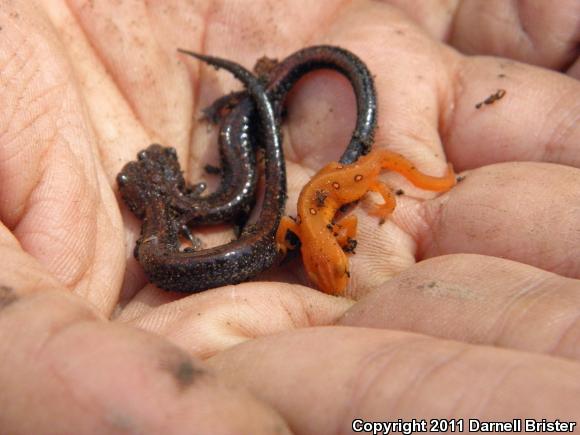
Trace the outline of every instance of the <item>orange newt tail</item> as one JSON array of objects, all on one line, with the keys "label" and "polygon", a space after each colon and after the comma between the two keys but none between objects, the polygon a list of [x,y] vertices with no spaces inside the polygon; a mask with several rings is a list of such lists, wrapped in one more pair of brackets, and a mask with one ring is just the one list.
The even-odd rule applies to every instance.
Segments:
[{"label": "orange newt tail", "polygon": [[382,222],[392,213],[396,204],[395,197],[388,186],[380,182],[378,178],[382,170],[392,170],[402,175],[417,187],[427,190],[445,192],[455,185],[456,179],[451,164],[443,177],[429,176],[419,171],[411,162],[401,155],[384,149],[376,149],[351,165],[342,165],[336,162],[330,163],[323,168],[305,185],[300,194],[297,207],[298,215],[296,221],[288,217],[283,217],[277,233],[277,240],[280,251],[285,253],[288,248],[292,248],[286,240],[287,231],[291,231],[300,239],[303,262],[309,278],[318,288],[327,293],[337,295],[343,295],[350,275],[348,260],[345,252],[352,252],[356,244],[355,239],[357,222],[356,217],[351,215],[335,223],[334,216],[341,206],[360,199],[369,191],[377,192],[382,196],[384,204],[376,204],[371,214],[378,216]]}]

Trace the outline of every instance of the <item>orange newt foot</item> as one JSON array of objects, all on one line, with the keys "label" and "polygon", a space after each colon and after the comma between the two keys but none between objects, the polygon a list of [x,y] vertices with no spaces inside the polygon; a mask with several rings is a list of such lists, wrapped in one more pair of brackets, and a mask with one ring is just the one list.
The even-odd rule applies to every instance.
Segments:
[{"label": "orange newt foot", "polygon": [[334,224],[327,226],[332,232],[337,242],[343,249],[347,246],[352,245],[352,241],[356,236],[358,221],[357,217],[354,215],[350,215],[343,218],[338,222]]},{"label": "orange newt foot", "polygon": [[389,187],[383,183],[377,181],[377,182],[369,186],[369,190],[379,193],[382,197],[384,202],[383,204],[376,203],[372,206],[368,212],[370,215],[375,216],[379,218],[379,225],[384,224],[387,218],[391,215],[394,210],[396,206],[396,202],[395,197],[390,187]]}]

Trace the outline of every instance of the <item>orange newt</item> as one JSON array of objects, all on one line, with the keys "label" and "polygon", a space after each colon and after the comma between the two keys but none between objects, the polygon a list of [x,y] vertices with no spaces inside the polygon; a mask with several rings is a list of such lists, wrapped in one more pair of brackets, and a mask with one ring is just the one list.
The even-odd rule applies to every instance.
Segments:
[{"label": "orange newt", "polygon": [[390,188],[378,180],[381,170],[392,170],[402,175],[417,187],[427,190],[445,192],[455,185],[456,179],[451,164],[443,177],[434,177],[422,173],[408,160],[401,155],[384,149],[376,149],[352,164],[343,165],[333,161],[320,170],[304,187],[299,196],[296,221],[288,216],[283,217],[277,232],[278,249],[284,254],[293,245],[286,240],[287,230],[291,231],[300,239],[303,262],[309,278],[316,286],[326,293],[340,295],[344,293],[350,273],[346,253],[354,249],[357,221],[356,216],[350,215],[335,223],[334,216],[341,206],[361,199],[369,190],[381,194],[384,204],[375,204],[370,213],[379,217],[382,223],[392,212],[396,206],[395,198]]}]

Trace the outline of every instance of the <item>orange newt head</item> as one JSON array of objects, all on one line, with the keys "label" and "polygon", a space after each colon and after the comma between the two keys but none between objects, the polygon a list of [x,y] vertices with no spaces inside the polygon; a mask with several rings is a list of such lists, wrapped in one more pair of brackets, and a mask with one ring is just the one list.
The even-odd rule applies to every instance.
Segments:
[{"label": "orange newt head", "polygon": [[325,245],[320,244],[315,247],[309,247],[306,249],[302,249],[303,262],[310,280],[315,286],[327,294],[338,295],[343,295],[347,286],[349,275],[349,270],[348,259],[340,246],[333,239],[332,242]]}]

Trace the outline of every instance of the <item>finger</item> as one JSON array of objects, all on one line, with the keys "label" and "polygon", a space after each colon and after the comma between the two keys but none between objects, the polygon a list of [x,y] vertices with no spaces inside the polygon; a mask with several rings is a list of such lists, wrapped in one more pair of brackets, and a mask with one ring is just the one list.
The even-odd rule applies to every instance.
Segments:
[{"label": "finger", "polygon": [[568,277],[580,278],[580,265],[576,253],[579,242],[580,196],[570,187],[580,183],[580,173],[577,169],[558,165],[524,162],[487,166],[467,173],[464,180],[446,194],[433,200],[419,201],[406,194],[397,198],[397,207],[389,220],[383,225],[364,211],[365,203],[355,209],[354,213],[359,219],[356,254],[349,257],[351,276],[346,296],[357,300],[414,264],[417,258],[426,258],[455,253],[473,253],[501,257],[527,264]]},{"label": "finger", "polygon": [[118,85],[103,63],[92,43],[65,2],[45,2],[44,9],[52,24],[58,31],[61,47],[70,61],[70,66],[77,81],[78,89],[88,113],[87,120],[95,136],[96,145],[100,151],[99,156],[110,184],[116,186],[115,177],[125,163],[135,158],[136,153],[152,141],[152,136],[144,128],[130,104],[125,98],[123,91]]},{"label": "finger", "polygon": [[[116,189],[116,176],[126,162],[135,159],[137,151],[153,141],[152,134],[145,129],[120,88],[104,66],[93,46],[69,8],[64,2],[47,2],[44,10],[48,15],[53,26],[57,28],[63,48],[71,61],[70,65],[77,80],[79,91],[88,112],[87,120],[94,135],[94,141],[99,151],[95,151],[103,167],[109,185]],[[128,299],[144,285],[145,278],[141,269],[133,256],[133,248],[139,233],[140,222],[122,205],[122,214],[128,230],[125,234],[125,248],[126,270],[119,299],[123,300]],[[114,267],[122,269],[123,262]]]},{"label": "finger", "polygon": [[208,362],[219,372],[247,386],[281,413],[297,433],[333,434],[349,432],[353,419],[361,418],[367,421],[391,421],[400,418],[474,418],[500,420],[514,418],[545,418],[577,421],[579,417],[580,364],[557,358],[436,339],[416,334],[361,328],[333,327],[327,328],[310,328],[252,341],[215,356]]},{"label": "finger", "polygon": [[0,407],[0,426],[5,433],[45,433],[49,426],[51,433],[177,433],[190,432],[193,427],[197,433],[289,433],[288,428],[277,414],[238,387],[228,386],[203,365],[178,348],[155,336],[131,328],[103,322],[77,298],[60,291],[41,291],[25,297],[16,290],[0,288],[0,352],[3,356],[0,362]]},{"label": "finger", "polygon": [[[128,106],[151,140],[169,146],[177,147],[180,155],[186,155],[192,119],[192,90],[186,70],[179,63],[175,46],[170,49],[162,44],[163,38],[155,38],[158,30],[150,19],[145,1],[117,3],[105,0],[87,2],[83,0],[68,1],[72,12],[91,46],[102,63],[100,67],[109,73]],[[135,147],[130,150],[131,159],[148,144],[124,141],[104,150],[119,158],[117,148]],[[187,36],[194,41],[198,39],[194,33]],[[169,15],[176,15],[181,11],[175,10]]]},{"label": "finger", "polygon": [[[580,83],[557,73],[495,58],[466,58],[431,40],[396,10],[382,4],[357,4],[356,8],[346,8],[324,34],[311,42],[325,42],[343,46],[360,55],[374,74],[378,94],[379,126],[376,137],[376,146],[386,146],[407,156],[424,172],[437,174],[444,171],[441,136],[449,158],[459,171],[499,161],[530,160],[545,161],[580,166],[576,145],[580,139],[580,109],[577,103],[580,99]],[[328,104],[329,89],[319,85],[323,80],[330,81],[327,75],[311,86],[297,85],[289,109],[289,122],[291,145],[297,156],[308,156],[310,151],[317,149],[333,150],[335,156],[340,154],[340,144],[346,143],[354,122],[355,111],[352,102],[348,105],[351,111],[349,115],[335,114],[337,104]],[[504,97],[491,104],[483,104],[479,110],[474,107],[501,89]],[[334,92],[343,96],[347,87],[344,81],[334,87]],[[322,165],[306,158],[301,162],[315,170]],[[293,110],[300,114],[293,123]],[[333,131],[344,135],[341,140]],[[319,158],[321,150],[314,154]]]},{"label": "finger", "polygon": [[254,338],[300,328],[333,324],[353,303],[347,299],[328,296],[320,292],[297,285],[268,282],[253,282],[208,291],[186,298],[177,298],[174,294],[166,292],[160,295],[159,291],[152,288],[140,292],[123,310],[116,320],[165,337],[183,348],[187,349],[197,357],[205,359],[231,347]]},{"label": "finger", "polygon": [[580,4],[573,0],[560,1],[557,8],[545,2],[539,1],[525,2],[494,0],[495,1],[477,0],[459,4],[453,23],[450,43],[461,51],[467,54],[484,54],[505,57],[557,70],[564,71],[574,62],[578,55],[578,43],[580,39]]},{"label": "finger", "polygon": [[404,12],[408,17],[433,38],[440,41],[447,41],[453,29],[453,25],[456,14],[460,4],[456,2],[442,2],[438,3],[432,2],[415,2],[412,4],[403,0],[382,0],[383,3],[388,4]]},{"label": "finger", "polygon": [[18,240],[22,248],[39,260],[50,273],[68,288],[84,296],[105,312],[110,312],[115,302],[124,267],[121,225],[117,204],[95,156],[95,143],[84,116],[85,112],[75,84],[75,79],[57,38],[49,23],[30,2],[11,2],[1,9],[3,38],[0,47],[0,90],[4,104],[0,110],[0,212],[0,218]]},{"label": "finger", "polygon": [[468,173],[465,179],[446,195],[423,204],[422,215],[428,224],[418,227],[418,256],[422,258],[454,253],[472,253],[496,256],[524,263],[568,277],[580,278],[580,262],[575,254],[580,241],[580,195],[576,189],[570,187],[580,184],[580,173],[578,169],[557,165],[525,162],[486,166]]},{"label": "finger", "polygon": [[[204,52],[233,60],[251,69],[258,59],[264,56],[275,59],[281,60],[307,44],[308,37],[325,21],[343,6],[335,0],[327,0],[314,3],[308,2],[299,3],[293,2],[284,3],[276,2],[210,2],[210,7],[204,17]],[[198,80],[199,89],[194,116],[222,95],[241,88],[239,81],[229,74],[217,71],[210,66],[198,64],[199,73],[192,76],[192,80]],[[219,162],[217,142],[217,129],[209,127],[202,123],[196,125],[193,132],[190,166],[192,180],[208,178],[203,169],[205,163],[215,164]],[[181,33],[176,40],[180,46],[191,46],[192,42],[189,38],[191,31]],[[192,27],[192,21],[186,22],[182,17],[174,17],[185,27]],[[286,150],[291,150],[291,144],[286,139],[284,146]],[[193,62],[188,58],[185,63],[189,65]],[[210,184],[216,181],[209,179]]]},{"label": "finger", "polygon": [[455,3],[417,2],[409,2],[398,0],[386,0],[385,2],[404,10],[409,16],[431,35],[439,40],[446,41],[466,54],[481,54],[499,56],[553,69],[563,70],[572,63],[577,55],[576,46],[580,36],[580,7],[577,1],[567,0],[559,3],[556,9],[546,2],[538,1],[527,2],[479,0]]},{"label": "finger", "polygon": [[62,287],[56,278],[31,255],[22,250],[17,239],[14,236],[4,225],[0,223],[0,256],[3,260],[2,270],[0,272],[0,287],[3,291],[4,297],[12,298],[13,289],[18,287],[19,295],[27,294],[35,291],[39,288],[50,289],[56,289]]},{"label": "finger", "polygon": [[77,297],[67,294],[36,260],[15,248],[16,240],[4,235],[0,247],[0,257],[7,259],[0,273],[0,352],[3,356],[0,362],[0,425],[3,433],[44,433],[48,424],[52,433],[180,433],[186,428],[194,427],[201,433],[289,433],[283,421],[272,411],[239,388],[226,385],[203,365],[178,348],[159,338],[119,324],[107,323]]},{"label": "finger", "polygon": [[[435,45],[402,19],[397,20],[378,4],[375,11],[369,15],[369,8],[359,8],[354,12],[342,15],[345,23],[336,27],[343,31],[335,42],[344,40],[347,48],[363,53],[372,71],[378,72],[376,79],[379,96],[380,124],[376,144],[397,148],[427,173],[437,174],[437,150],[440,146],[438,128],[442,129],[451,160],[459,168],[478,166],[490,161],[517,160],[555,160],[570,165],[579,164],[576,146],[580,132],[576,118],[576,83],[560,75],[512,63],[505,71],[478,80],[476,64],[489,69],[499,61],[482,59],[464,60]],[[378,231],[376,221],[358,217],[360,222],[357,253],[351,260],[352,274],[348,295],[356,299],[414,262],[416,243],[430,245],[431,235],[447,196],[426,209],[427,221],[418,202],[406,198],[420,195],[398,181],[393,187],[403,187],[406,195],[400,198],[392,220]],[[570,246],[564,233],[549,246],[556,246],[564,240],[564,245],[545,258],[537,253],[542,249],[538,239],[524,235],[526,242],[522,247],[518,241],[524,231],[498,233],[511,241],[510,247],[480,236],[487,251],[464,243],[459,250],[429,251],[428,255],[455,252],[477,252],[493,255],[501,255],[571,276],[575,273],[576,267],[567,255]],[[336,149],[336,144],[320,142],[313,132],[322,132],[330,138],[331,125],[321,123],[320,115],[308,109],[307,104],[320,104],[324,97],[307,88],[307,83],[297,87],[292,104],[298,105],[304,121],[311,118],[313,124],[301,123],[292,134],[292,144],[296,152],[317,147]],[[492,81],[508,79],[514,74],[529,99],[519,100],[519,90],[510,104],[505,105],[510,94],[520,89],[508,89],[505,96],[491,105],[486,105],[478,112],[474,104],[484,99],[490,89],[496,90],[500,86]],[[371,37],[373,44],[363,49],[353,48],[357,41],[356,36],[374,25],[383,30],[372,35],[389,35],[390,41],[380,41],[378,36]],[[459,70],[463,73],[471,69],[475,80],[469,79],[469,87],[457,87],[451,79]],[[548,212],[547,208],[533,220],[521,217],[517,223],[548,221]],[[554,195],[548,190],[556,185],[545,180],[541,193],[546,200]],[[450,245],[457,231],[450,224],[447,235]],[[533,119],[546,119],[545,123],[530,123],[529,115],[533,111]],[[488,122],[487,135],[481,135],[482,127],[478,122]],[[486,221],[474,215],[473,222],[485,227]],[[296,192],[291,191],[289,211],[292,212]],[[416,72],[425,84],[418,88],[418,76],[410,76],[409,71]],[[529,88],[538,89],[538,82],[546,92],[533,94]],[[497,202],[491,198],[487,202],[492,213]],[[480,86],[484,98],[471,96]],[[530,206],[538,209],[545,203],[534,201]],[[570,191],[561,181],[562,195]],[[490,194],[496,191],[484,186],[479,186]],[[463,215],[460,211],[458,206],[456,224]],[[568,229],[572,235],[576,226],[568,224]],[[506,214],[501,224],[514,216]],[[305,101],[304,105],[297,104],[299,97]],[[386,65],[388,58],[398,62]],[[358,15],[373,18],[364,21]],[[521,207],[516,213],[523,214],[525,209]],[[515,208],[517,203],[513,200],[510,207]],[[470,202],[477,197],[471,193]],[[520,191],[528,188],[520,185]],[[305,89],[311,92],[301,94]]]},{"label": "finger", "polygon": [[580,80],[580,55],[568,70],[568,74],[578,80]]},{"label": "finger", "polygon": [[336,324],[348,326],[369,327],[415,332],[447,339],[548,354],[578,360],[580,355],[580,282],[519,263],[494,257],[460,254],[433,258],[419,263],[390,280],[355,304]]},{"label": "finger", "polygon": [[[580,156],[577,150],[580,139],[580,82],[558,73],[496,58],[465,58],[458,66],[454,73],[457,78],[454,83],[455,105],[451,115],[442,122],[441,132],[448,158],[457,170],[468,169],[496,162],[513,161],[544,161],[580,167]],[[503,97],[492,104],[483,103],[499,91],[504,91]]]},{"label": "finger", "polygon": [[[446,80],[445,69],[434,54],[438,53],[437,45],[410,23],[395,9],[376,3],[365,3],[346,5],[335,15],[336,19],[314,34],[310,43],[328,43],[344,47],[359,55],[374,75],[379,107],[379,125],[376,135],[375,147],[386,146],[407,156],[425,173],[440,175],[445,171],[444,155],[436,126],[440,115],[438,90]],[[336,159],[342,152],[352,134],[356,114],[353,91],[347,81],[337,74],[322,72],[308,76],[295,87],[289,101],[288,114],[289,135],[287,161],[296,159],[299,165],[288,164],[289,192],[288,213],[294,213],[298,192],[310,175],[327,161]],[[355,213],[359,219],[358,236],[359,244],[355,255],[350,258],[352,276],[346,294],[356,300],[390,277],[413,264],[415,241],[404,229],[389,222],[379,228],[377,218],[371,218],[361,209]],[[391,178],[393,188],[403,187],[406,193],[418,197],[426,197],[433,194],[423,192],[396,178]],[[400,202],[395,213],[412,213],[416,210],[417,202],[410,200],[406,209]]]},{"label": "finger", "polygon": [[[436,127],[440,114],[440,103],[447,97],[438,95],[438,90],[445,87],[448,79],[441,64],[440,47],[415,26],[397,9],[375,2],[347,4],[326,27],[317,31],[311,38],[310,44],[327,43],[344,47],[362,58],[373,75],[377,92],[379,116],[375,140],[375,147],[386,147],[402,153],[416,164],[422,171],[436,175],[445,171],[444,155]],[[297,85],[292,95],[288,110],[288,122],[292,149],[300,159],[302,164],[312,169],[319,169],[327,160],[335,160],[343,150],[352,134],[356,113],[353,92],[347,81],[338,75],[324,72],[313,75]]]}]

